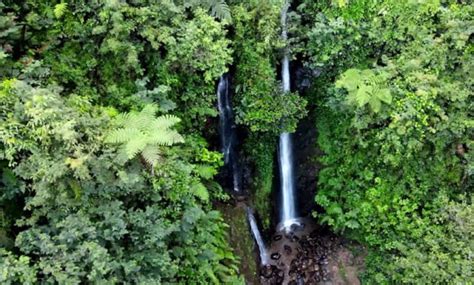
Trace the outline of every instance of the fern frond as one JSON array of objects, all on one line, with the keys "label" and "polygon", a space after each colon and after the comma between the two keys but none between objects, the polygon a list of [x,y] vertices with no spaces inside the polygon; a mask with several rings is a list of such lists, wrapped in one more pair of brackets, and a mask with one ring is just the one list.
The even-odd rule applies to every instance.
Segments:
[{"label": "fern frond", "polygon": [[196,173],[201,177],[205,179],[210,179],[216,175],[217,174],[217,170],[213,167],[208,165],[202,164],[198,165],[196,165],[195,170]]},{"label": "fern frond", "polygon": [[66,13],[68,8],[68,4],[66,3],[55,4],[54,10],[53,12],[56,18],[59,19]]},{"label": "fern frond", "polygon": [[154,118],[155,116],[155,115],[159,109],[158,105],[154,103],[150,103],[152,104],[147,104],[140,113],[141,116],[144,116],[150,118]]},{"label": "fern frond", "polygon": [[114,119],[114,123],[118,125],[124,125],[128,120],[129,122],[130,113],[119,113]]},{"label": "fern frond", "polygon": [[134,138],[141,136],[142,134],[138,129],[132,128],[121,128],[112,131],[108,134],[105,140],[105,142],[110,143],[125,143]]},{"label": "fern frond", "polygon": [[160,116],[153,120],[152,124],[152,128],[157,130],[162,129],[160,130],[164,130],[168,129],[181,121],[181,119],[173,115],[162,115],[164,116]]},{"label": "fern frond", "polygon": [[212,1],[211,6],[211,15],[219,19],[224,20],[231,21],[231,15],[230,8],[225,1],[226,0],[218,0],[216,1]]},{"label": "fern frond", "polygon": [[171,145],[184,142],[184,138],[176,131],[172,130],[168,130],[164,131],[158,132],[152,135],[151,140],[154,144],[165,146],[171,146]]},{"label": "fern frond", "polygon": [[141,153],[141,154],[143,158],[147,163],[153,167],[155,167],[160,159],[159,150],[156,146],[151,146],[149,145],[145,147]]},{"label": "fern frond", "polygon": [[152,122],[154,116],[150,116],[144,115],[140,113],[136,113],[130,115],[128,120],[125,126],[127,128],[136,128],[142,130],[146,130],[147,126]]},{"label": "fern frond", "polygon": [[135,138],[130,140],[127,142],[125,147],[128,159],[132,159],[133,158],[139,153],[143,151],[147,145],[147,141],[141,137],[139,136]]}]

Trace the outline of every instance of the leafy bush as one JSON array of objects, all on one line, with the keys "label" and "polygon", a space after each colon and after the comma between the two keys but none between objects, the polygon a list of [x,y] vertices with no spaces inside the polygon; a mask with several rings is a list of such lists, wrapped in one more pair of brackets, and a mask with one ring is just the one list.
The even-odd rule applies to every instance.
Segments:
[{"label": "leafy bush", "polygon": [[276,151],[277,141],[277,137],[270,134],[266,134],[252,133],[246,142],[245,149],[246,156],[252,158],[254,175],[252,179],[253,181],[253,201],[255,210],[258,212],[262,222],[263,227],[268,228],[270,225],[272,213],[272,195],[272,191],[274,187],[274,167],[275,169],[274,158]]},{"label": "leafy bush", "polygon": [[[155,175],[150,175],[139,159],[124,161],[117,150],[104,142],[105,136],[112,127],[107,109],[94,106],[79,96],[70,96],[65,99],[59,95],[60,89],[52,86],[45,88],[15,80],[2,82],[0,90],[1,119],[0,128],[1,158],[8,161],[18,183],[22,185],[26,212],[16,223],[20,230],[15,240],[15,250],[21,254],[18,258],[10,252],[3,250],[2,278],[5,283],[15,282],[36,283],[140,283],[183,283],[238,282],[235,265],[237,261],[227,245],[225,226],[219,213],[209,210],[207,196],[192,190],[204,187],[199,177],[193,171],[196,165],[163,147],[161,165],[155,165]],[[1,204],[8,203],[8,199],[3,199]]]},{"label": "leafy bush", "polygon": [[[149,4],[144,2],[127,3],[115,1],[62,3],[24,0],[0,2],[0,39],[1,84],[0,91],[0,164],[2,172],[0,204],[2,217],[0,236],[2,246],[1,283],[72,283],[137,283],[141,284],[180,283],[204,284],[213,283],[241,283],[236,270],[237,261],[226,240],[226,227],[219,213],[211,210],[211,200],[226,197],[212,179],[221,163],[221,154],[210,151],[200,133],[208,116],[214,116],[214,80],[224,72],[231,60],[229,45],[224,28],[229,19],[225,2],[191,5],[175,2]],[[110,141],[128,146],[126,160],[120,145],[106,142],[107,134],[117,134],[119,128],[124,132],[139,128],[141,136],[109,136]],[[184,120],[177,131],[169,129],[179,119],[167,113],[171,111]],[[159,137],[149,137],[154,126]],[[207,10],[214,16],[227,19],[222,22],[207,14]],[[175,142],[184,142],[184,143],[172,148],[167,146]],[[121,111],[127,111],[129,115],[116,115]]]},{"label": "leafy bush", "polygon": [[62,86],[65,94],[76,94],[88,98],[95,104],[112,105],[121,111],[140,107],[144,104],[158,102],[162,108],[175,109],[176,114],[183,119],[183,124],[198,129],[203,128],[201,121],[208,116],[217,114],[213,105],[216,100],[214,81],[227,70],[227,66],[231,61],[230,41],[225,38],[225,23],[218,21],[201,9],[201,5],[188,5],[184,3],[172,2],[151,4],[139,1],[133,4],[122,2],[100,2],[76,1],[67,5],[57,4],[50,1],[4,1],[2,7],[2,32],[2,36],[8,49],[2,53],[8,63],[2,76],[17,77],[25,67],[30,69],[40,59],[42,63],[41,69],[36,69],[36,74],[51,83],[55,83]]},{"label": "leafy bush", "polygon": [[447,204],[466,214],[470,211],[472,201],[462,199],[458,203],[458,194],[472,192],[472,119],[468,118],[472,110],[472,69],[474,61],[472,35],[472,5],[432,1],[416,2],[381,1],[377,4],[361,1],[353,4],[349,1],[345,6],[322,10],[320,3],[313,5],[306,3],[301,9],[310,13],[324,12],[324,16],[318,15],[308,27],[307,47],[308,65],[321,70],[321,78],[316,82],[329,81],[316,87],[315,96],[319,105],[317,123],[320,134],[318,142],[325,155],[321,160],[326,167],[320,172],[316,202],[327,211],[319,215],[322,222],[370,246],[373,251],[365,282],[376,284],[403,283],[463,283],[473,278],[468,264],[472,263],[472,249],[466,239],[470,234],[458,228],[460,220],[443,213],[453,211]]},{"label": "leafy bush", "polygon": [[374,252],[368,257],[369,269],[365,274],[368,283],[379,284],[387,284],[394,280],[404,283],[431,284],[465,284],[474,278],[474,274],[472,266],[474,225],[472,218],[474,209],[471,197],[458,199],[462,202],[451,201],[445,196],[441,195],[436,201],[431,211],[427,211],[427,217],[423,220],[412,221],[419,224],[420,238],[408,243],[400,243],[396,245],[397,255],[388,255],[382,252]]}]

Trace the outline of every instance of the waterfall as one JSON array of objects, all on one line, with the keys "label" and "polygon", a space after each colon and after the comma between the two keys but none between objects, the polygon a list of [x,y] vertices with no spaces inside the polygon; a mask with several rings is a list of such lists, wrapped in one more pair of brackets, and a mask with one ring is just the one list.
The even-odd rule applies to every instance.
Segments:
[{"label": "waterfall", "polygon": [[269,263],[269,259],[266,248],[260,233],[254,216],[250,208],[247,208],[247,214],[251,230],[259,250],[260,257],[261,263],[262,265],[266,265]]},{"label": "waterfall", "polygon": [[[280,172],[281,194],[282,205],[281,210],[281,223],[284,229],[292,225],[297,216],[295,205],[294,183],[293,162],[291,134],[285,132],[280,134],[279,143],[279,164]],[[290,92],[290,82],[289,59],[289,52],[288,48],[285,48],[281,65],[282,83],[284,92]],[[289,6],[288,2],[286,2],[281,14],[282,35],[281,36],[285,42],[287,39],[287,13]]]},{"label": "waterfall", "polygon": [[237,137],[233,117],[233,113],[229,89],[229,79],[227,74],[221,76],[217,88],[217,92],[219,115],[219,129],[221,144],[221,150],[224,156],[224,164],[231,174],[232,180],[232,186],[235,193],[241,194],[241,174],[235,150],[236,141]]}]

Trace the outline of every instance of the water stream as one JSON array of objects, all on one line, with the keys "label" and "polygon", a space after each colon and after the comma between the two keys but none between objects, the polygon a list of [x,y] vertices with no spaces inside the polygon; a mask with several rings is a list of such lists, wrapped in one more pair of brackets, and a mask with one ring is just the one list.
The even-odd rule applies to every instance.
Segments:
[{"label": "water stream", "polygon": [[230,95],[229,76],[226,74],[221,76],[217,88],[217,92],[219,115],[219,129],[221,144],[221,150],[224,156],[224,165],[228,170],[232,179],[232,187],[235,194],[241,194],[241,173],[238,162],[236,151],[235,149],[237,137],[234,121]]},{"label": "water stream", "polygon": [[247,208],[247,214],[251,230],[254,238],[258,247],[259,253],[260,255],[261,265],[265,265],[269,264],[269,257],[263,240],[259,230],[257,224],[256,220],[250,208]]},{"label": "water stream", "polygon": [[[281,210],[280,224],[285,228],[287,228],[294,224],[297,217],[295,194],[294,180],[293,161],[292,142],[290,133],[285,132],[280,134],[279,143],[279,166],[280,170],[281,196],[282,205]],[[290,92],[289,50],[285,48],[281,64],[282,83],[284,92]],[[281,14],[282,35],[281,36],[285,42],[287,39],[287,13],[289,6],[288,2],[286,2]]]}]

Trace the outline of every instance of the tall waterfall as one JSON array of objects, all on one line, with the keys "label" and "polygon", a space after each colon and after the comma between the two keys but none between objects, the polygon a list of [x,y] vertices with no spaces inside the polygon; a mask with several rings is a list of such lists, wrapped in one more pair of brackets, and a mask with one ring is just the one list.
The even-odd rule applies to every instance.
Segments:
[{"label": "tall waterfall", "polygon": [[250,208],[247,208],[247,214],[251,230],[259,250],[260,257],[261,263],[262,265],[266,265],[269,263],[269,259],[266,247],[265,246],[257,225],[256,220]]},{"label": "tall waterfall", "polygon": [[[292,149],[291,134],[285,132],[280,134],[279,143],[279,164],[280,172],[281,194],[282,207],[281,208],[281,223],[284,228],[288,227],[294,223],[294,219],[298,216],[295,207],[296,202],[295,199],[295,194],[293,166],[293,158]],[[284,92],[289,92],[290,90],[289,52],[289,51],[286,47],[281,64],[282,83]],[[287,39],[287,12],[290,4],[286,2],[281,14],[282,35],[281,36],[285,42]]]},{"label": "tall waterfall", "polygon": [[229,171],[232,177],[232,185],[233,189],[236,194],[241,194],[241,174],[235,150],[236,141],[237,137],[233,117],[233,113],[229,89],[229,80],[228,75],[222,75],[219,81],[217,90],[218,106],[220,119],[219,122],[219,126],[221,145],[221,150],[224,155],[224,164]]}]

